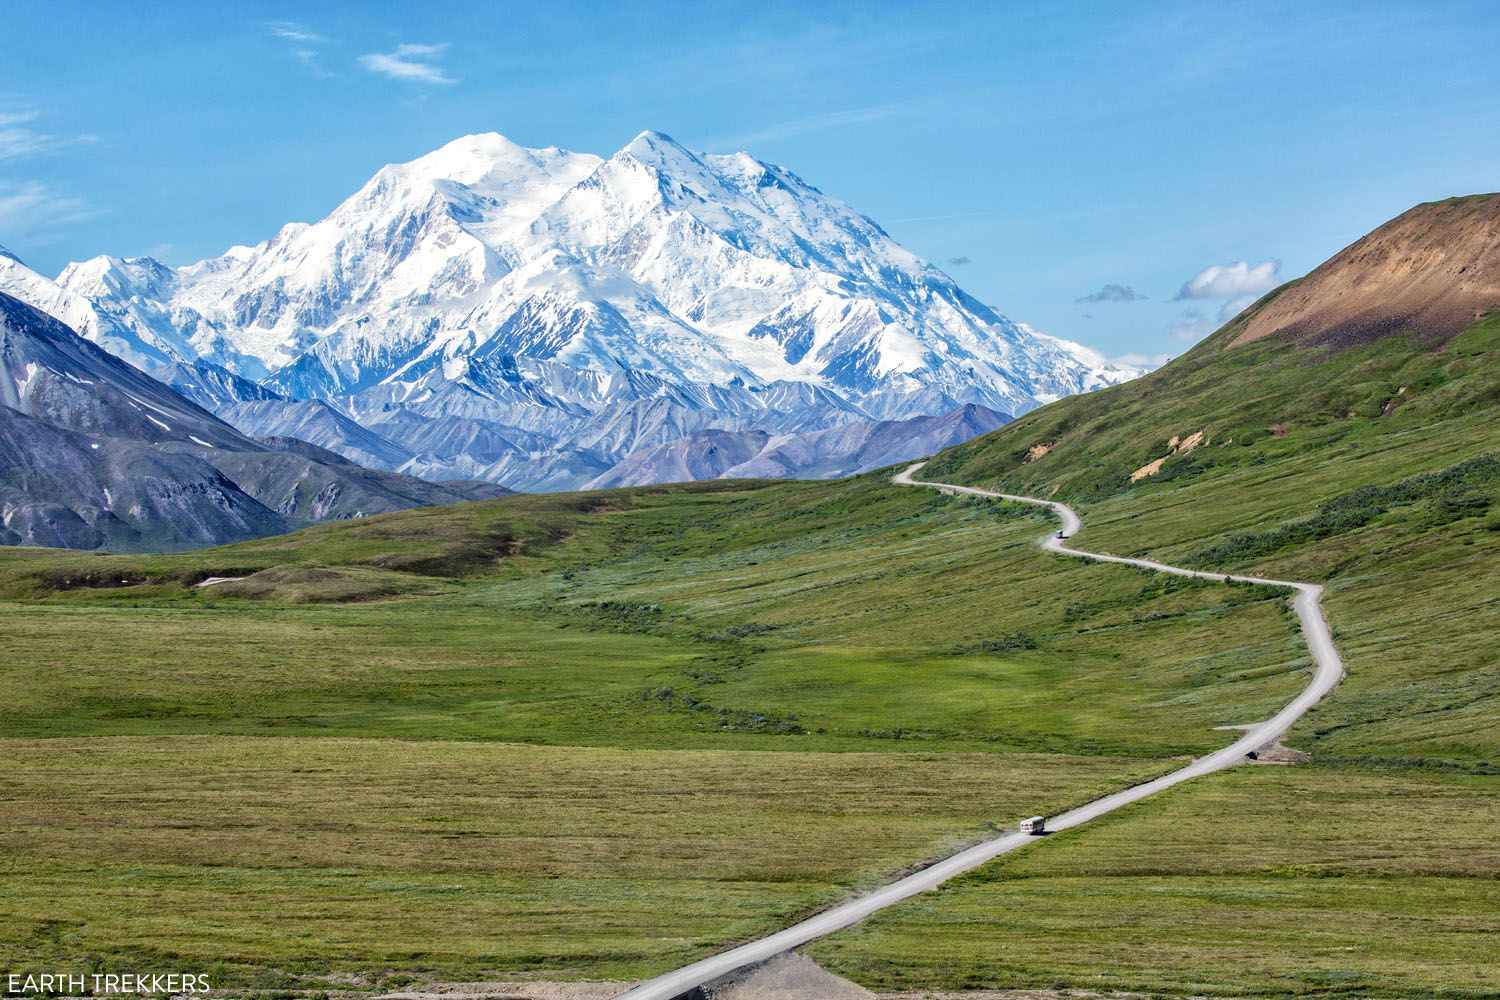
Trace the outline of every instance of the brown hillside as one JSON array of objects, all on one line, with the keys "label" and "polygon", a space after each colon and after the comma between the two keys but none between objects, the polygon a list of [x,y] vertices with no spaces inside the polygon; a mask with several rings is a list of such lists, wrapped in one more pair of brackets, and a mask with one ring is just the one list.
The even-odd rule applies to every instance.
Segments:
[{"label": "brown hillside", "polygon": [[1367,343],[1391,334],[1415,333],[1434,344],[1448,339],[1500,305],[1500,194],[1485,194],[1418,205],[1364,237],[1311,272],[1303,281],[1287,288],[1249,316],[1231,344],[1236,345],[1278,335],[1306,343],[1340,347]]}]

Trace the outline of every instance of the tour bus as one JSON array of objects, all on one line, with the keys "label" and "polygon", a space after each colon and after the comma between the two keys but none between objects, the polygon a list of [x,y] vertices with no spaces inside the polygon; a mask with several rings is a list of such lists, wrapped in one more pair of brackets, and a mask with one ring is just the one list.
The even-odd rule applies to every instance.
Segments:
[{"label": "tour bus", "polygon": [[1038,815],[1023,820],[1020,824],[1020,831],[1029,834],[1038,835],[1045,832],[1045,817]]}]

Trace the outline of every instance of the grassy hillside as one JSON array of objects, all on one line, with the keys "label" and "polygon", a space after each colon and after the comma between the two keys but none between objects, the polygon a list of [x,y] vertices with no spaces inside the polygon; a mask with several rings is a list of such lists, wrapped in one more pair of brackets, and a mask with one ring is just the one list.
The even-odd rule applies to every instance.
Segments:
[{"label": "grassy hillside", "polygon": [[[1184,584],[1129,570],[1057,563],[1032,544],[1047,523],[1034,512],[868,480],[819,484],[733,483],[507,499],[317,527],[288,537],[162,557],[11,550],[0,563],[0,623],[8,654],[0,668],[4,878],[0,885],[0,954],[9,968],[186,955],[227,983],[312,984],[338,971],[375,986],[391,975],[602,977],[647,974],[781,925],[792,915],[1040,809],[1051,811],[1171,766],[1170,757],[1219,744],[1214,726],[1260,716],[1298,687],[1307,665],[1280,595],[1255,588]],[[297,915],[278,932],[262,924],[267,911]],[[193,587],[207,576],[246,576],[241,584]],[[150,808],[110,821],[127,800]]]},{"label": "grassy hillside", "polygon": [[[155,557],[15,553],[0,566],[0,591],[24,598],[6,608],[12,655],[0,669],[0,723],[17,736],[228,732],[479,738],[590,745],[772,748],[786,740],[826,750],[914,747],[1171,755],[1216,746],[1213,726],[1262,715],[1298,688],[1307,663],[1280,594],[1259,588],[1193,584],[1126,569],[1057,563],[1031,544],[1047,525],[1035,512],[866,480],[827,484],[749,484],[527,497],[392,515],[214,550]],[[244,582],[197,589],[184,581],[244,574]],[[348,601],[373,579],[377,600]],[[433,566],[470,577],[429,576]]]},{"label": "grassy hillside", "polygon": [[[1277,291],[1183,357],[1138,382],[1053,404],[935,458],[923,476],[1065,499],[1085,517],[1082,547],[1326,583],[1324,605],[1350,672],[1341,687],[1292,730],[1286,742],[1313,754],[1311,766],[1236,771],[1189,784],[993,865],[932,895],[813,947],[812,954],[834,970],[874,986],[924,988],[1012,983],[1237,995],[1500,996],[1500,968],[1488,943],[1500,928],[1500,861],[1491,832],[1500,814],[1500,337],[1500,312],[1455,325],[1446,304],[1417,302],[1410,290],[1444,286],[1422,272],[1380,287],[1408,292],[1404,311],[1370,310],[1369,280],[1418,253],[1390,234],[1415,228],[1423,254],[1442,225],[1481,226],[1451,243],[1483,244],[1488,266],[1500,241],[1500,198],[1488,197],[1420,207],[1300,281]],[[1308,287],[1350,289],[1348,299],[1305,295]],[[1440,266],[1459,276],[1466,265],[1449,255]],[[1309,313],[1324,317],[1326,329],[1302,322]],[[1473,282],[1494,282],[1493,265]]]},{"label": "grassy hillside", "polygon": [[[1481,770],[1500,759],[1500,664],[1500,607],[1494,600],[1494,568],[1500,551],[1500,314],[1436,346],[1415,333],[1339,351],[1273,339],[1231,347],[1240,320],[1165,369],[1136,383],[1055,404],[936,458],[927,475],[1066,499],[1085,515],[1088,545],[1122,553],[1144,553],[1208,569],[1251,570],[1327,583],[1326,607],[1349,665],[1349,680],[1336,697],[1296,729],[1294,738],[1317,754],[1407,761],[1440,760]],[[1203,444],[1167,459],[1156,473],[1131,481],[1131,474],[1172,451],[1169,444],[1202,432]]]}]

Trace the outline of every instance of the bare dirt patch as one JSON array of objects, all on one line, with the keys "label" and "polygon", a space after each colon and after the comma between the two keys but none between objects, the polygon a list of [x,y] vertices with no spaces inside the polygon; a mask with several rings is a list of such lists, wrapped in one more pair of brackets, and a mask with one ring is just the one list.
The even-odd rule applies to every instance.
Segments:
[{"label": "bare dirt patch", "polygon": [[1371,343],[1386,336],[1412,332],[1430,343],[1442,342],[1465,329],[1500,304],[1500,193],[1418,205],[1345,249],[1292,287],[1287,287],[1260,308],[1253,308],[1232,346],[1278,334],[1306,344],[1342,348]]},{"label": "bare dirt patch", "polygon": [[703,992],[707,1000],[875,1000],[876,994],[861,986],[825,971],[811,959],[796,953],[788,953],[712,985]]},{"label": "bare dirt patch", "polygon": [[633,984],[618,982],[498,982],[431,983],[412,990],[377,995],[373,1000],[608,1000],[627,989]]},{"label": "bare dirt patch", "polygon": [[[1285,765],[1306,763],[1312,760],[1311,755],[1303,751],[1285,746],[1278,741],[1258,748],[1252,752],[1256,755],[1249,761],[1253,763]],[[1258,723],[1217,726],[1215,730],[1232,731],[1246,731],[1254,728]]]},{"label": "bare dirt patch", "polygon": [[1276,743],[1268,749],[1262,749],[1259,753],[1257,763],[1283,765],[1299,764],[1309,762],[1313,759],[1309,753]]},{"label": "bare dirt patch", "polygon": [[1208,440],[1204,429],[1189,434],[1185,439],[1174,435],[1168,442],[1168,450],[1167,454],[1146,464],[1133,472],[1130,477],[1131,483],[1157,474],[1169,459],[1189,453]]}]

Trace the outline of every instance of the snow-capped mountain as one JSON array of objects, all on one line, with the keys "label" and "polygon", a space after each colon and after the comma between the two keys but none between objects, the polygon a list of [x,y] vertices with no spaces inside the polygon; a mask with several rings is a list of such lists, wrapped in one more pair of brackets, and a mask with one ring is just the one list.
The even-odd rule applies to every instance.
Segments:
[{"label": "snow-capped mountain", "polygon": [[485,465],[472,455],[433,461],[445,448],[419,450],[414,467],[508,476],[553,452],[601,471],[633,451],[705,429],[809,431],[851,421],[941,414],[970,402],[1015,415],[1052,399],[1134,377],[1091,352],[1012,322],[963,292],[947,274],[894,242],[877,224],[786,170],[743,154],[692,153],[661,133],[645,132],[608,159],[551,148],[527,150],[494,133],[464,137],[409,163],[387,166],[322,221],[287,225],[270,240],[186,267],[169,268],[150,258],[99,258],[66,267],[52,288],[23,288],[19,270],[0,258],[0,287],[55,313],[90,338],[142,368],[209,362],[296,400],[324,399],[372,430],[395,419],[463,417],[508,440],[538,434],[550,440],[541,451],[523,445]]},{"label": "snow-capped mountain", "polygon": [[213,544],[282,532],[307,523],[501,495],[505,489],[486,483],[435,484],[407,476],[365,469],[302,443],[273,438],[254,440],[164,384],[86,340],[44,311],[0,292],[0,545],[30,544],[80,548],[148,549]]}]

